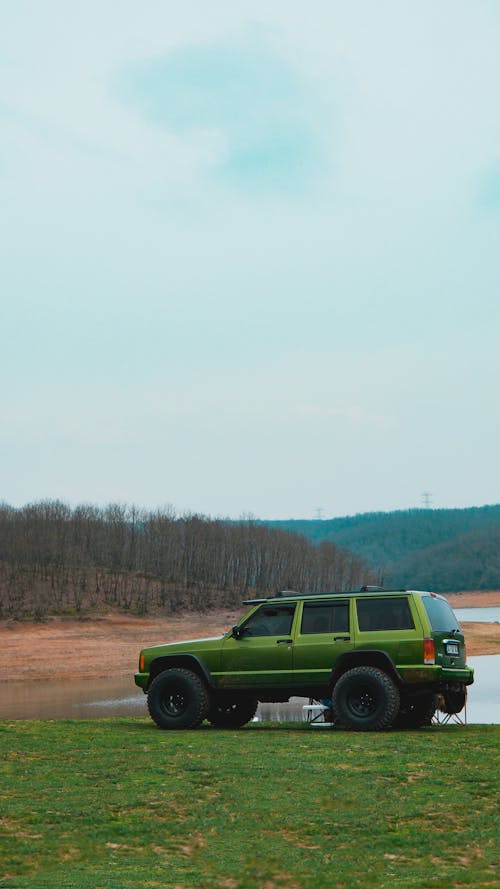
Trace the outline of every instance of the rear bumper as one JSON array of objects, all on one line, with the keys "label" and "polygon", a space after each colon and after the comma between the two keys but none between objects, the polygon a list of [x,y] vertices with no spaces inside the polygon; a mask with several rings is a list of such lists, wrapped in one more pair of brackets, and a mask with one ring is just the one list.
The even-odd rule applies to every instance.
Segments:
[{"label": "rear bumper", "polygon": [[471,685],[474,681],[474,673],[473,669],[469,667],[455,668],[445,668],[439,665],[420,665],[407,665],[398,667],[399,673],[404,682],[411,683],[430,683],[438,685],[458,684],[465,685]]}]

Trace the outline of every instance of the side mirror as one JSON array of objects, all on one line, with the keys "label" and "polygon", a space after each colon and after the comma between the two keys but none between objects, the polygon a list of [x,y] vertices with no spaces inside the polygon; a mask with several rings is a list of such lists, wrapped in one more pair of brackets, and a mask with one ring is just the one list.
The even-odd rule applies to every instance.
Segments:
[{"label": "side mirror", "polygon": [[233,638],[237,639],[241,639],[242,635],[242,631],[240,627],[236,625],[232,627],[232,634]]}]

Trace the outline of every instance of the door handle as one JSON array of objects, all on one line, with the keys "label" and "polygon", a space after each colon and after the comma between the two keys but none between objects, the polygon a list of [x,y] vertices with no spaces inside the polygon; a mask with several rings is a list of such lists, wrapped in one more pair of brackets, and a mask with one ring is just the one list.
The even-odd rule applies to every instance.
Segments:
[{"label": "door handle", "polygon": [[279,639],[276,644],[292,644],[293,639],[286,638],[288,639]]},{"label": "door handle", "polygon": [[334,639],[334,641],[350,641],[350,636],[335,636]]}]

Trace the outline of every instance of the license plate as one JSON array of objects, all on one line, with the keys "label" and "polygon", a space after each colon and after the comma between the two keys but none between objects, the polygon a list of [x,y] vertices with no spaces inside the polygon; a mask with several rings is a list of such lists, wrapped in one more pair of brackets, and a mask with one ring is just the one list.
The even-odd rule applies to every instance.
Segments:
[{"label": "license plate", "polygon": [[452,656],[458,656],[459,652],[459,647],[458,643],[452,642],[448,643],[446,643],[446,654]]}]

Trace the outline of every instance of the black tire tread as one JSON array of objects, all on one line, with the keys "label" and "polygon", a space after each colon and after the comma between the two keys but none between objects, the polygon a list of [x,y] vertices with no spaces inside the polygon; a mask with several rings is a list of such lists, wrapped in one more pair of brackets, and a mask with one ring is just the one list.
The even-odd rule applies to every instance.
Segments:
[{"label": "black tire tread", "polygon": [[453,715],[459,713],[465,707],[467,700],[467,689],[465,686],[459,690],[453,691],[448,691],[441,695],[438,703],[440,711],[446,714]]},{"label": "black tire tread", "polygon": [[[390,676],[385,672],[377,667],[363,665],[350,669],[340,677],[333,688],[332,695],[332,708],[335,724],[340,727],[356,731],[378,731],[390,726],[399,710],[400,702],[399,690]],[[342,701],[342,696],[348,683],[365,678],[379,686],[385,696],[386,702],[385,709],[379,714],[377,718],[369,717],[365,720],[355,718],[347,713]]]},{"label": "black tire tread", "polygon": [[[147,700],[148,712],[155,723],[162,729],[189,729],[198,727],[205,718],[208,712],[210,701],[208,691],[204,683],[197,674],[184,668],[177,667],[166,670],[156,676],[148,689]],[[195,705],[189,718],[176,720],[167,718],[158,707],[156,697],[167,676],[172,679],[174,674],[188,681],[192,686],[195,698]]]},{"label": "black tire tread", "polygon": [[255,715],[258,705],[258,700],[254,698],[243,698],[224,701],[212,700],[207,717],[208,721],[215,727],[222,728],[238,728],[249,722]]},{"label": "black tire tread", "polygon": [[393,723],[393,728],[418,728],[423,726],[430,725],[438,704],[437,696],[434,693],[414,700],[409,699],[402,696],[400,709]]}]

